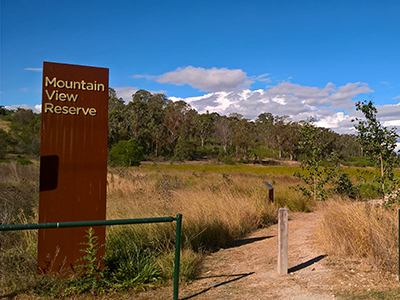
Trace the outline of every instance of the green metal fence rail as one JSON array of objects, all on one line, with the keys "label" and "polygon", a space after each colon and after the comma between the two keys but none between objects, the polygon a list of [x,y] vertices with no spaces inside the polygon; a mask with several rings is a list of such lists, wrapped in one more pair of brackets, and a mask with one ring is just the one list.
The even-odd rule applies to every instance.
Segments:
[{"label": "green metal fence rail", "polygon": [[8,231],[23,230],[40,229],[63,228],[79,227],[98,226],[123,225],[130,224],[158,223],[169,222],[177,221],[176,232],[175,255],[174,277],[173,300],[178,300],[179,288],[179,276],[180,254],[180,250],[182,219],[182,214],[177,214],[176,218],[172,217],[145,218],[137,219],[104,220],[88,221],[64,222],[45,223],[27,224],[5,225],[0,225],[0,231]]}]

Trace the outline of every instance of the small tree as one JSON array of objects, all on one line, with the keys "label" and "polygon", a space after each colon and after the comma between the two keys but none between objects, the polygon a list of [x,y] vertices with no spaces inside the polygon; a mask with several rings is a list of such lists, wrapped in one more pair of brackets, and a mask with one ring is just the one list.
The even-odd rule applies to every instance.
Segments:
[{"label": "small tree", "polygon": [[364,114],[365,120],[357,119],[351,121],[358,121],[358,125],[354,126],[357,132],[357,140],[361,143],[364,152],[370,160],[379,166],[380,170],[380,175],[377,180],[381,185],[383,195],[392,189],[394,182],[393,166],[398,162],[398,157],[395,150],[399,136],[396,131],[395,127],[389,129],[383,126],[377,118],[376,115],[378,112],[372,101],[356,102],[356,110],[360,111]]},{"label": "small tree", "polygon": [[300,159],[301,163],[302,173],[295,173],[294,175],[302,179],[309,187],[298,187],[306,196],[312,196],[314,200],[325,198],[324,191],[324,186],[333,176],[334,169],[322,165],[328,160],[335,161],[336,156],[333,147],[334,143],[330,138],[329,130],[316,127],[312,118],[308,122],[304,123],[299,130],[299,136],[300,140],[298,146],[301,154]]}]

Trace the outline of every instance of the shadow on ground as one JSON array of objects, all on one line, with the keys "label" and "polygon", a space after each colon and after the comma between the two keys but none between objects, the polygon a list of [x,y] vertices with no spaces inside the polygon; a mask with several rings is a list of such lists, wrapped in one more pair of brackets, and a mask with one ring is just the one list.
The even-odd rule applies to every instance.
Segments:
[{"label": "shadow on ground", "polygon": [[211,278],[215,278],[228,277],[228,278],[235,277],[235,278],[219,283],[203,290],[194,294],[181,299],[182,300],[192,299],[193,298],[202,294],[203,294],[212,289],[237,281],[251,275],[255,273],[256,272],[252,272],[250,273],[239,274],[227,275],[221,275],[205,277],[198,278],[198,280]]},{"label": "shadow on ground", "polygon": [[274,236],[266,236],[262,237],[259,237],[242,239],[229,242],[227,246],[227,248],[232,248],[239,247],[244,245],[271,238],[276,237]]},{"label": "shadow on ground", "polygon": [[326,255],[320,255],[312,259],[300,264],[289,269],[288,268],[288,273],[293,273],[306,268],[318,262],[324,258],[328,256]]}]

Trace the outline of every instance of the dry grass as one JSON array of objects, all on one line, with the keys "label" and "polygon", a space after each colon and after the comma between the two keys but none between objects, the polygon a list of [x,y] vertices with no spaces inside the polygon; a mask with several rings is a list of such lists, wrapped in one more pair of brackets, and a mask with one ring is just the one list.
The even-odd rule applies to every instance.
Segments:
[{"label": "dry grass", "polygon": [[0,119],[0,129],[1,129],[7,132],[9,131],[11,123],[10,121],[7,121],[1,118]]},{"label": "dry grass", "polygon": [[[107,210],[109,219],[166,216],[182,213],[184,220],[184,233],[185,241],[191,244],[194,249],[201,247],[221,247],[230,239],[239,237],[261,226],[273,223],[276,217],[276,206],[267,203],[267,188],[257,175],[245,174],[225,174],[198,172],[185,172],[173,170],[154,171],[135,168],[116,172],[108,173],[108,205]],[[158,239],[159,235],[149,228],[160,230],[158,226],[147,226],[149,234]]]},{"label": "dry grass", "polygon": [[397,209],[372,205],[366,202],[354,202],[342,200],[331,200],[322,208],[323,212],[320,224],[318,237],[320,244],[328,254],[368,259],[375,266],[384,270],[396,273],[399,267],[398,256],[398,222]]}]

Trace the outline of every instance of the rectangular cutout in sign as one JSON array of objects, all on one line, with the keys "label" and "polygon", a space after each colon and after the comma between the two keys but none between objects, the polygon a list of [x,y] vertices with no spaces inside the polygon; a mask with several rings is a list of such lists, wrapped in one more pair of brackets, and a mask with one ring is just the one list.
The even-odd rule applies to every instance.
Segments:
[{"label": "rectangular cutout in sign", "polygon": [[[40,196],[39,205],[39,223],[99,220],[105,220],[106,216],[107,139],[108,129],[108,69],[103,68],[44,62],[43,68],[41,154]],[[65,228],[61,229],[39,229],[38,252],[38,273],[44,273],[55,272],[65,276],[82,255],[80,243],[88,241],[85,237],[88,228]],[[94,227],[99,244],[105,244],[105,226]],[[105,254],[103,248],[99,255]]]}]

